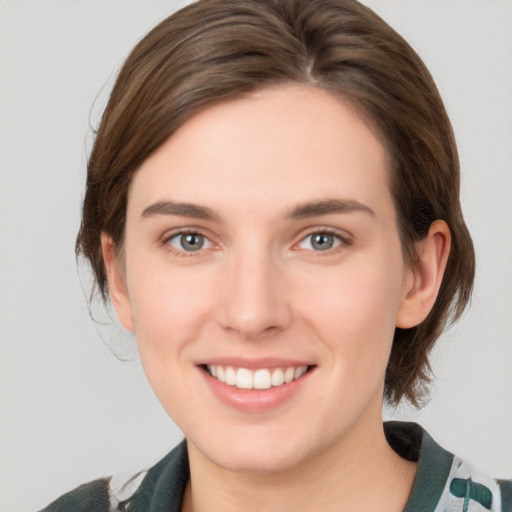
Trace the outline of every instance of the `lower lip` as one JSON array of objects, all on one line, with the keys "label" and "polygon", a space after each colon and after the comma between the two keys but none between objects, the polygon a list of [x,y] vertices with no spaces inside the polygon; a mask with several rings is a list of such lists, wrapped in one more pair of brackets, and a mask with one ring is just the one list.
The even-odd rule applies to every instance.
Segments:
[{"label": "lower lip", "polygon": [[298,379],[282,385],[262,390],[255,389],[247,390],[228,385],[213,377],[202,368],[199,369],[209,387],[213,393],[222,403],[245,412],[263,412],[279,406],[289,400],[296,394],[297,394],[313,372],[311,369]]}]

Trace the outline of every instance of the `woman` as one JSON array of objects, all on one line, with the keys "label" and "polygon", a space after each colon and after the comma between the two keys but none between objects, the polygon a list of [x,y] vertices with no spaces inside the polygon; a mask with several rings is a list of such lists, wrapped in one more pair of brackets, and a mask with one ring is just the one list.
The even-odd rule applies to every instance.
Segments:
[{"label": "woman", "polygon": [[89,260],[104,300],[111,300],[121,324],[135,334],[146,375],[159,400],[187,439],[158,464],[121,487],[101,479],[65,495],[45,510],[334,510],[406,510],[507,510],[511,505],[511,483],[490,479],[439,447],[418,425],[381,422],[382,398],[395,404],[404,398],[419,405],[428,377],[428,352],[443,329],[460,316],[470,297],[474,272],[473,247],[460,210],[457,154],[449,121],[430,74],[408,45],[370,10],[351,0],[298,0],[231,2],[208,0],[191,5],[162,22],[137,45],[123,66],[104,114],[91,155],[77,252]]}]

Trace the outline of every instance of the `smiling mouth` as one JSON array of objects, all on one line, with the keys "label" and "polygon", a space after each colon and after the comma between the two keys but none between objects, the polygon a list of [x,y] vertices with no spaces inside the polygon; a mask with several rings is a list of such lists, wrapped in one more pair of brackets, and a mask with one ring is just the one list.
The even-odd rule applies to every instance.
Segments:
[{"label": "smiling mouth", "polygon": [[251,390],[251,389],[262,390],[279,387],[301,378],[305,374],[314,367],[308,366],[294,366],[269,369],[263,368],[252,370],[245,368],[236,368],[231,366],[215,365],[204,365],[203,368],[212,377],[223,383],[240,389]]}]

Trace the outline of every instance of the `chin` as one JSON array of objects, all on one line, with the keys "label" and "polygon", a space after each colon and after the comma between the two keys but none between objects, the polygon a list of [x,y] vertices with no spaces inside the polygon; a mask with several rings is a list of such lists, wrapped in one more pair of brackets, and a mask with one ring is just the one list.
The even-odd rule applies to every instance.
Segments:
[{"label": "chin", "polygon": [[277,474],[292,471],[304,463],[303,454],[297,453],[289,454],[277,451],[269,452],[271,451],[264,452],[256,450],[242,450],[233,450],[228,454],[218,455],[214,455],[215,459],[210,459],[214,464],[228,471],[239,473],[268,474]]},{"label": "chin", "polygon": [[242,473],[277,474],[292,471],[312,460],[318,455],[327,449],[327,446],[316,446],[304,436],[293,436],[287,433],[273,431],[261,432],[249,432],[253,429],[246,427],[240,436],[228,436],[224,439],[220,439],[213,445],[207,441],[204,446],[200,444],[196,445],[201,454],[217,466],[228,471]]}]

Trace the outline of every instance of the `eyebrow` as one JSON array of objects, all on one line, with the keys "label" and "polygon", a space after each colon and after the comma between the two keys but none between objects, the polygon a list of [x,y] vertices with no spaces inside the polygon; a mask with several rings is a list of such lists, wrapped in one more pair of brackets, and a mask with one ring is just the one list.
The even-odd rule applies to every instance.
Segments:
[{"label": "eyebrow", "polygon": [[[329,199],[300,204],[287,213],[286,218],[296,219],[300,219],[336,213],[348,213],[358,211],[370,214],[371,216],[375,216],[375,212],[370,208],[362,203],[354,200]],[[159,201],[144,209],[140,217],[145,218],[160,215],[177,216],[219,222],[221,218],[209,208],[190,203],[186,203],[171,201]]]},{"label": "eyebrow", "polygon": [[291,210],[287,215],[288,218],[302,219],[305,218],[330,214],[339,213],[362,212],[375,216],[375,212],[368,206],[355,200],[331,199],[326,199],[300,205]]},{"label": "eyebrow", "polygon": [[178,216],[220,222],[220,217],[210,209],[206,207],[188,203],[169,201],[159,201],[145,208],[141,215],[142,218],[146,218],[159,215]]}]

